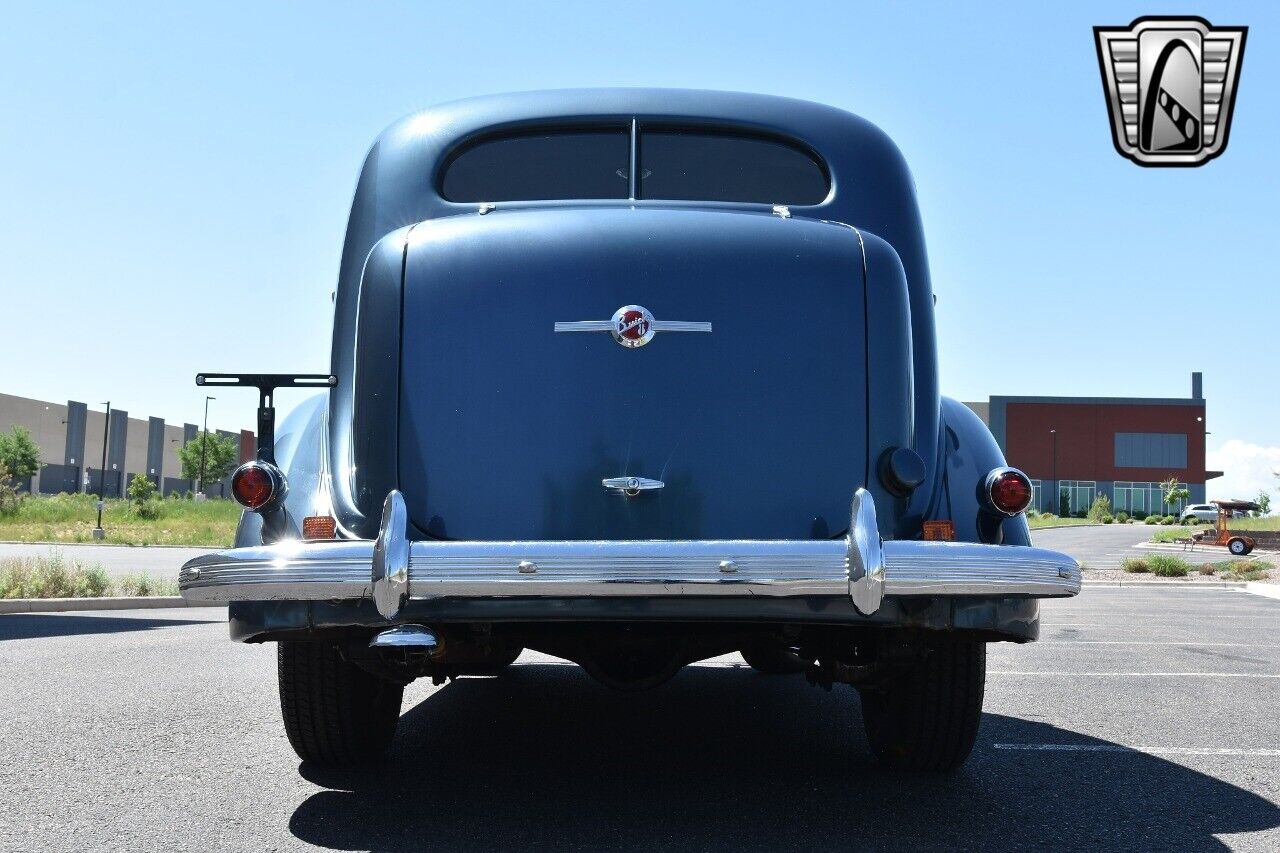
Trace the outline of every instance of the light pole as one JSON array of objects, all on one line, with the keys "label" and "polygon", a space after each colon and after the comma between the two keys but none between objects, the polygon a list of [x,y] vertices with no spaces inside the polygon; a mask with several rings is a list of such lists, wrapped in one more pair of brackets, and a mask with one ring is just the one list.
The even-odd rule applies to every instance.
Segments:
[{"label": "light pole", "polygon": [[108,400],[105,404],[106,410],[104,418],[104,429],[101,462],[99,497],[97,504],[97,525],[93,532],[93,538],[98,541],[104,538],[105,534],[102,524],[102,518],[104,506],[106,466],[109,434],[109,425],[111,405]]},{"label": "light pole", "polygon": [[199,476],[197,484],[197,494],[202,492],[204,484],[206,455],[208,434],[207,425],[208,408],[209,402],[217,398],[210,396],[205,396],[205,402],[203,430],[204,434],[201,441],[201,456]]},{"label": "light pole", "polygon": [[1055,500],[1053,506],[1055,514],[1061,510],[1060,503],[1061,501],[1060,496],[1061,492],[1057,476],[1057,470],[1056,463],[1057,459],[1056,446],[1056,429],[1049,429],[1052,441],[1052,475],[1053,479]]}]

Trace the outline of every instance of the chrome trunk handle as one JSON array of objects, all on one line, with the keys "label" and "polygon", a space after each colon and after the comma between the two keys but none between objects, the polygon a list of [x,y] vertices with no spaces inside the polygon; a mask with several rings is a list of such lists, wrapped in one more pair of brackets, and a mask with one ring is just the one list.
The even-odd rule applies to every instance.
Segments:
[{"label": "chrome trunk handle", "polygon": [[602,479],[602,486],[607,489],[617,490],[631,496],[636,495],[643,491],[662,489],[665,485],[663,481],[640,477],[618,477]]}]

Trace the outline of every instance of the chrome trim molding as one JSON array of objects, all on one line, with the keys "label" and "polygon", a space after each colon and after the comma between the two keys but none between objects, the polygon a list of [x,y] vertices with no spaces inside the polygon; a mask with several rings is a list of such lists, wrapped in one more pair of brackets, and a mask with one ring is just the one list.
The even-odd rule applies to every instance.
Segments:
[{"label": "chrome trim molding", "polygon": [[183,597],[194,602],[373,599],[381,616],[392,621],[408,600],[466,597],[485,598],[730,596],[739,597],[847,596],[864,616],[876,612],[885,596],[991,596],[1066,597],[1080,592],[1080,566],[1067,555],[1034,547],[915,541],[881,541],[871,495],[859,488],[852,503],[851,535],[843,540],[800,540],[409,542],[407,509],[399,491],[387,496],[378,540],[296,541],[227,550],[197,557],[183,566],[178,580]]},{"label": "chrome trim molding", "polygon": [[617,343],[627,348],[639,348],[649,343],[657,332],[712,332],[711,322],[687,321],[657,321],[649,310],[640,305],[626,305],[618,308],[610,320],[568,321],[558,321],[553,324],[554,332],[593,332],[606,331],[611,333]]}]

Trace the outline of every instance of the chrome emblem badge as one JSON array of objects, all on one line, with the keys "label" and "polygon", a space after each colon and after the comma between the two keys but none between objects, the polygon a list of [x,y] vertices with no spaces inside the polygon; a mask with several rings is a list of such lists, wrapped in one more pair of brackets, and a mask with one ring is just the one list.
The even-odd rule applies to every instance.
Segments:
[{"label": "chrome emblem badge", "polygon": [[588,332],[609,331],[617,343],[627,348],[639,348],[649,343],[658,332],[712,332],[711,322],[671,321],[658,321],[645,307],[637,305],[627,305],[618,309],[608,321],[561,321],[554,324],[554,332]]},{"label": "chrome emblem badge", "polygon": [[1141,166],[1199,166],[1225,151],[1248,27],[1214,27],[1200,17],[1142,17],[1126,28],[1094,27],[1096,47],[1117,152]]},{"label": "chrome emblem badge", "polygon": [[622,346],[632,348],[643,346],[652,340],[655,333],[653,316],[646,308],[636,305],[628,305],[618,309],[614,314],[612,320],[613,326],[612,333],[616,341]]}]

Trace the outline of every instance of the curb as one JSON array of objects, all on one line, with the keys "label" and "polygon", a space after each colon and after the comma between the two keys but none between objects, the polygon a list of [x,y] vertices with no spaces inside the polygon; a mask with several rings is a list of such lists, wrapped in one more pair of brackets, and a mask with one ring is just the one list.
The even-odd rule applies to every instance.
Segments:
[{"label": "curb", "polygon": [[1246,582],[1236,581],[1205,582],[1189,581],[1163,580],[1132,581],[1126,584],[1120,581],[1109,581],[1099,580],[1095,581],[1085,580],[1082,584],[1082,588],[1095,587],[1107,587],[1131,589],[1142,587],[1173,587],[1187,589],[1246,589]]},{"label": "curb", "polygon": [[154,596],[148,597],[51,598],[47,599],[0,599],[0,614],[111,610],[201,607],[224,607],[219,604],[189,604],[179,596]]},{"label": "curb", "polygon": [[1245,592],[1265,597],[1280,599],[1280,584],[1270,584],[1254,581],[1245,583]]},{"label": "curb", "polygon": [[1098,527],[1109,526],[1116,526],[1114,525],[1106,525],[1099,523],[1090,523],[1086,524],[1061,524],[1032,527],[1028,526],[1033,535],[1037,531],[1054,529]]}]

